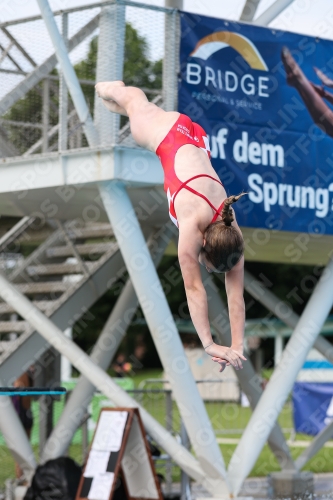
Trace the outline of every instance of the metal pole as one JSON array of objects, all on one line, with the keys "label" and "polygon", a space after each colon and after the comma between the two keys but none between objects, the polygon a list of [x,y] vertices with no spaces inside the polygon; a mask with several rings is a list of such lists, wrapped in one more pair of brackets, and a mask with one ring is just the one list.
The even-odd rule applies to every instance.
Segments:
[{"label": "metal pole", "polygon": [[[280,319],[289,326],[294,329],[299,321],[299,316],[284,302],[277,297],[252,276],[249,272],[245,271],[244,280],[246,289],[253,297],[264,305]],[[315,437],[307,449],[299,456],[295,462],[296,469],[299,470],[312,458],[333,434],[333,423],[327,426],[322,432]],[[324,356],[330,361],[333,362],[333,346],[323,336],[318,336],[314,343],[314,347]]]},{"label": "metal pole", "polygon": [[280,361],[283,351],[283,337],[281,333],[279,332],[277,332],[275,337],[274,344],[274,366],[276,367]]},{"label": "metal pole", "polygon": [[[100,16],[97,59],[96,78],[96,82],[123,80],[124,41],[125,43],[125,6],[116,4],[102,8]],[[99,134],[101,145],[111,145],[117,142],[120,123],[120,116],[115,113],[111,113],[106,109],[101,100],[95,94],[94,113],[94,121]],[[110,52],[112,46],[112,55],[110,58]]]},{"label": "metal pole", "polygon": [[[291,308],[289,305],[277,297],[261,283],[253,277],[250,273],[245,270],[244,275],[244,286],[247,292],[260,302],[278,318],[288,326],[293,329],[295,328],[300,318]],[[327,341],[324,337],[320,335],[316,339],[314,343],[314,347],[333,364],[333,347],[331,343]]]},{"label": "metal pole", "polygon": [[[52,54],[49,58],[31,72],[16,86],[3,97],[0,101],[0,116],[4,115],[8,109],[12,106],[30,90],[51,72],[55,67],[57,63],[57,59],[55,54]],[[68,45],[69,45],[68,50],[71,51],[76,47],[88,36],[95,30],[98,24],[99,15],[97,15],[82,28],[69,40]]]},{"label": "metal pole", "polygon": [[[173,410],[172,395],[172,391],[167,390],[165,394],[166,398],[165,402],[166,404],[166,428],[172,435],[173,427]],[[172,461],[170,456],[166,461],[166,495],[171,494],[172,490]]]},{"label": "metal pole", "polygon": [[[218,336],[219,342],[223,345],[231,345],[231,333],[228,312],[210,275],[203,267],[201,270],[204,285],[207,293],[209,318],[212,325],[213,325]],[[254,369],[249,359],[243,365],[243,369],[235,372],[241,387],[249,400],[252,411],[256,407],[263,391],[261,385],[261,381]],[[295,466],[283,434],[277,422],[268,438],[268,443],[272,451],[275,455],[282,468],[286,470],[294,470]]]},{"label": "metal pole", "polygon": [[211,479],[201,467],[197,460],[174,439],[151,415],[123,390],[99,367],[71,340],[64,336],[63,332],[6,279],[1,273],[0,276],[0,297],[10,305],[44,337],[46,341],[62,354],[68,357],[74,366],[93,384],[116,405],[124,407],[138,407],[144,424],[147,431],[152,437],[167,453],[171,455],[175,462],[195,480],[203,484],[206,489],[214,494],[221,483],[217,480]]},{"label": "metal pole", "polygon": [[[191,500],[190,484],[190,480],[188,475],[183,471],[181,471],[181,500]],[[181,425],[180,436],[182,445],[187,449],[190,450],[190,443],[188,435],[183,420],[181,420]]]},{"label": "metal pole", "polygon": [[90,113],[77,77],[68,55],[66,46],[60,34],[54,19],[53,14],[50,8],[47,0],[37,0],[41,13],[54,47],[58,62],[67,85],[80,120],[83,126],[88,142],[91,147],[98,146],[99,142],[98,134],[92,120]]},{"label": "metal pole", "polygon": [[42,123],[43,127],[42,134],[42,153],[46,153],[48,149],[48,136],[49,124],[50,102],[50,82],[48,78],[45,78],[43,82],[43,94],[42,117]]},{"label": "metal pole", "polygon": [[[17,414],[10,398],[11,397],[3,396],[0,399],[0,431],[3,436],[7,446],[14,459],[19,465],[28,480],[30,479],[33,474],[35,469],[37,466],[32,448],[27,435]],[[0,385],[4,385],[1,382],[0,380]]]},{"label": "metal pole", "polygon": [[333,260],[330,260],[315,288],[293,333],[284,351],[280,362],[273,374],[255,409],[251,418],[232,457],[228,468],[233,494],[237,495],[244,480],[251,470],[274,425],[277,418],[286,400],[299,371],[303,365],[307,355],[320,331],[333,303]]},{"label": "metal pole", "polygon": [[296,460],[295,463],[297,470],[301,470],[308,461],[322,448],[327,441],[332,438],[333,434],[333,422],[332,422],[324,428],[312,441],[309,445]]},{"label": "metal pole", "polygon": [[[60,377],[61,383],[71,381],[72,377],[72,368],[71,364],[68,359],[62,356],[61,359],[60,364],[61,362],[60,371]],[[72,327],[70,327],[65,330],[64,329],[64,333],[67,337],[72,338],[73,336],[72,331]]]},{"label": "metal pole", "polygon": [[[121,293],[94,347],[90,357],[97,365],[106,371],[117,350],[138,307],[138,301],[132,283],[128,280]],[[68,401],[42,453],[41,458],[42,463],[60,456],[67,450],[74,435],[77,429],[80,424],[95,391],[95,385],[85,377],[81,376]],[[155,265],[158,266],[171,236],[171,225],[167,225],[166,228],[159,231],[154,231],[148,241],[148,245],[154,242],[154,247],[153,256]]]},{"label": "metal pole", "polygon": [[[65,79],[63,74],[61,71],[59,82],[59,119],[58,142],[58,148],[60,152],[67,150],[68,134],[67,120],[68,110],[68,91]],[[62,36],[67,50],[68,48],[68,13],[63,13],[61,17],[62,21]]]},{"label": "metal pole", "polygon": [[[166,111],[177,111],[177,77],[179,60],[178,62],[178,54],[180,38],[179,13],[175,10],[165,14],[164,35],[164,47],[163,70],[162,80],[163,94],[163,109]],[[183,9],[183,0],[165,0],[165,7],[181,10]]]},{"label": "metal pole", "polygon": [[118,242],[123,258],[132,281],[167,377],[170,383],[191,440],[192,446],[204,470],[209,478],[220,479],[220,493],[227,493],[226,477],[224,463],[212,426],[197,388],[172,315],[150,256],[131,202],[123,184],[117,181],[100,183],[100,194],[107,214]]},{"label": "metal pole", "polygon": [[253,19],[255,15],[257,9],[260,2],[260,0],[246,0],[244,7],[239,20],[242,21],[247,22],[251,22]]},{"label": "metal pole", "polygon": [[170,8],[178,9],[179,10],[183,10],[183,0],[165,0],[165,7]]},{"label": "metal pole", "polygon": [[82,463],[84,463],[87,455],[89,443],[88,424],[88,422],[90,415],[86,413],[86,417],[83,422],[81,427],[82,433]]},{"label": "metal pole", "polygon": [[38,404],[39,402],[39,456],[41,456],[43,450],[46,442],[48,438],[52,431],[53,423],[53,397],[48,395],[44,395],[39,398]]},{"label": "metal pole", "polygon": [[277,0],[255,20],[254,19],[253,24],[261,26],[266,26],[270,24],[275,18],[279,16],[279,14],[285,10],[294,0]]}]

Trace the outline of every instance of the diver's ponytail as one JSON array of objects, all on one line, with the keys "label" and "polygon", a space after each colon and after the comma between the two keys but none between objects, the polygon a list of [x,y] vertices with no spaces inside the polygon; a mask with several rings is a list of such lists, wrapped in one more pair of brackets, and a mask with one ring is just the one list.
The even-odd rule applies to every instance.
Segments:
[{"label": "diver's ponytail", "polygon": [[248,193],[242,193],[238,195],[233,195],[225,199],[221,215],[223,223],[227,226],[231,226],[231,224],[234,220],[233,212],[231,209],[231,205],[236,202],[243,196]]}]

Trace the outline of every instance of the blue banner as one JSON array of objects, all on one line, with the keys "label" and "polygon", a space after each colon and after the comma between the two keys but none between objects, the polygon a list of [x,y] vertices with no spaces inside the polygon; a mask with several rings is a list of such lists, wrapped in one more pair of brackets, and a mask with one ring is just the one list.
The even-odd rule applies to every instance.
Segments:
[{"label": "blue banner", "polygon": [[296,382],[293,388],[292,399],[293,405],[294,427],[296,432],[312,435],[316,435],[329,424],[333,421],[333,383],[318,383]]},{"label": "blue banner", "polygon": [[[209,136],[213,165],[226,188],[228,195],[247,191],[250,195],[242,199],[236,207],[238,223],[242,226],[333,235],[333,115],[329,89],[323,91],[322,82],[329,84],[329,77],[333,69],[333,42],[286,32],[243,24],[182,12],[181,19],[180,81],[178,110],[203,126]],[[282,60],[282,50],[286,46],[300,67],[300,73],[294,74],[287,84],[286,70]]]}]

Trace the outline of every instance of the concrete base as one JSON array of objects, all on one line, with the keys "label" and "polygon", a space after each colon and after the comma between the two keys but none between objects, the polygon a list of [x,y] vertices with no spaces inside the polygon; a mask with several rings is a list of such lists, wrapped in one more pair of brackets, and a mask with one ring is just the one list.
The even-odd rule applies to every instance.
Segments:
[{"label": "concrete base", "polygon": [[284,471],[284,472],[271,473],[270,480],[271,498],[295,498],[299,499],[301,494],[301,498],[307,498],[309,495],[314,493],[314,485],[313,474],[309,472]]},{"label": "concrete base", "polygon": [[20,485],[15,487],[14,496],[14,500],[23,500],[27,491],[28,488],[29,487]]}]

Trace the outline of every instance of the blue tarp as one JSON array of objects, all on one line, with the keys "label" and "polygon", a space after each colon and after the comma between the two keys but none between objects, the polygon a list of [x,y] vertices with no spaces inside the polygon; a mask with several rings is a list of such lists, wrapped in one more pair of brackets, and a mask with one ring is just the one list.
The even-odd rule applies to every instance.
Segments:
[{"label": "blue tarp", "polygon": [[324,428],[333,421],[333,383],[319,383],[297,382],[294,384],[292,396],[293,407],[294,427],[296,432],[307,434],[312,436],[316,435]]},{"label": "blue tarp", "polygon": [[228,194],[237,194],[243,190],[249,192],[249,197],[244,197],[235,208],[239,224],[243,226],[324,234],[333,234],[333,139],[314,123],[298,91],[286,83],[286,73],[281,60],[281,51],[284,46],[289,49],[310,81],[320,84],[314,67],[320,68],[328,76],[332,71],[333,42],[301,35],[186,13],[181,14],[181,45],[180,56],[179,111],[188,115],[205,128],[210,138],[213,165],[226,188]]}]

